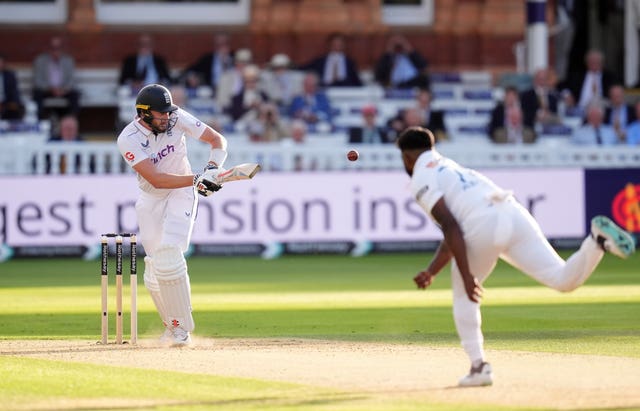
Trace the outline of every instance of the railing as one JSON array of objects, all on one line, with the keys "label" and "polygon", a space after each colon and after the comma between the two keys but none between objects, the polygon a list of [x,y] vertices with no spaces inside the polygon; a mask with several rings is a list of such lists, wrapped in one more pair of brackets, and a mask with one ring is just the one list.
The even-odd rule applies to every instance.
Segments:
[{"label": "railing", "polygon": [[[393,145],[348,145],[344,135],[315,135],[304,144],[295,144],[289,141],[274,143],[252,143],[242,136],[229,134],[229,156],[227,164],[237,164],[245,162],[259,162],[267,171],[358,170],[381,170],[402,169],[402,163],[399,152]],[[588,147],[576,147],[562,139],[549,138],[532,145],[494,145],[486,140],[472,139],[438,144],[439,151],[464,165],[477,168],[559,167],[608,168],[640,168],[640,146]],[[31,136],[20,132],[19,136],[2,136],[2,149],[0,153],[0,174],[10,175],[33,174],[56,174],[64,173],[84,174],[93,173],[119,174],[132,172],[122,159],[115,142],[46,143],[40,135]],[[209,155],[208,145],[189,139],[189,158],[195,170],[207,162]],[[350,163],[346,158],[346,152],[354,146],[360,153],[360,160]]]}]

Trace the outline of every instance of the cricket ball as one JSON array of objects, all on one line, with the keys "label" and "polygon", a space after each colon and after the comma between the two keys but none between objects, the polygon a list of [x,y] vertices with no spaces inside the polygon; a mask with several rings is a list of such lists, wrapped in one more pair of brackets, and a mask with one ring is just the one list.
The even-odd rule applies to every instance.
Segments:
[{"label": "cricket ball", "polygon": [[347,159],[350,161],[354,161],[358,160],[359,156],[359,153],[355,150],[350,150],[347,154]]}]

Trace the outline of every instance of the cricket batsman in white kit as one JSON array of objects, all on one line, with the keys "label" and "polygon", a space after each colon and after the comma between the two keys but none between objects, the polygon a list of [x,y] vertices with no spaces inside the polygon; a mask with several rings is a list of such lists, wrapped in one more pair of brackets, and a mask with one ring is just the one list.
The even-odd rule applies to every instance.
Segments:
[{"label": "cricket batsman in white kit", "polygon": [[580,248],[565,261],[555,251],[544,236],[538,224],[526,209],[518,203],[511,193],[502,189],[480,173],[464,167],[441,155],[434,149],[434,136],[428,129],[413,127],[404,131],[397,140],[406,171],[411,177],[410,190],[419,204],[441,228],[444,237],[428,267],[413,279],[420,289],[428,287],[437,273],[451,261],[451,273],[454,322],[463,347],[471,362],[470,372],[459,381],[459,386],[476,386],[491,385],[493,381],[491,365],[485,360],[481,327],[480,302],[483,290],[481,285],[491,273],[499,257],[546,286],[564,292],[572,291],[584,283],[593,272],[607,251],[625,259],[635,251],[635,239],[605,216],[594,217],[591,222],[591,233],[582,243]]},{"label": "cricket batsman in white kit", "polygon": [[[117,144],[122,156],[137,174],[140,192],[136,205],[140,239],[146,254],[145,259],[144,282],[165,326],[161,341],[176,346],[190,345],[194,322],[192,315],[190,285],[184,253],[190,242],[198,201],[197,193],[208,196],[222,187],[215,183],[217,175],[224,171],[222,167],[227,155],[227,141],[222,135],[174,104],[169,90],[162,85],[152,84],[141,89],[136,98],[137,117],[124,128],[118,137]],[[186,142],[187,137],[201,140],[211,146],[209,161],[202,175],[193,173],[187,157]]]}]

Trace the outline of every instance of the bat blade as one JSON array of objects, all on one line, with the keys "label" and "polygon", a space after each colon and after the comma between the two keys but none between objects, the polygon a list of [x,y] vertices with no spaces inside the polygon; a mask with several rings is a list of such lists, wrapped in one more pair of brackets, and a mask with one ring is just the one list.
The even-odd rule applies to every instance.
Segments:
[{"label": "bat blade", "polygon": [[241,180],[245,180],[253,178],[261,169],[261,167],[259,164],[251,163],[246,163],[237,165],[230,168],[217,176],[216,181],[219,185],[227,182]]}]

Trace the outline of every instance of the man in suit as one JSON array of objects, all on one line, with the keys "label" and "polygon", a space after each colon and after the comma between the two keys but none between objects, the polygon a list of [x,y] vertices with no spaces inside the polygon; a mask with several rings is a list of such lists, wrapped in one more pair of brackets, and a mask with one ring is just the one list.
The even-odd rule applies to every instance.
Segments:
[{"label": "man in suit", "polygon": [[392,142],[388,138],[386,131],[383,127],[379,127],[376,123],[377,109],[374,105],[367,105],[361,108],[361,112],[363,119],[363,125],[356,127],[350,127],[348,131],[349,133],[349,143],[360,144],[377,144],[388,143]]},{"label": "man in suit", "polygon": [[618,137],[621,141],[624,141],[626,137],[626,129],[629,124],[636,120],[636,114],[634,109],[631,105],[626,103],[625,98],[625,92],[622,85],[617,84],[610,87],[608,95],[609,97],[609,105],[606,107],[604,117],[604,123],[613,126],[614,129]]},{"label": "man in suit", "polygon": [[558,116],[558,97],[555,91],[550,87],[549,76],[549,70],[546,68],[542,68],[535,71],[533,78],[533,84],[531,88],[525,91],[520,94],[521,107],[523,112],[524,122],[530,126],[536,123],[542,124],[542,125],[559,123],[561,119]]},{"label": "man in suit", "polygon": [[[228,34],[220,33],[215,35],[214,40],[214,45],[213,50],[200,56],[198,60],[189,66],[183,73],[181,77],[184,80],[194,75],[198,85],[204,85],[210,87],[215,94],[218,84],[223,72],[233,67],[233,57],[229,43],[229,39]],[[189,84],[186,86],[194,86]]]},{"label": "man in suit", "polygon": [[491,140],[496,143],[503,144],[527,144],[535,142],[537,136],[533,128],[528,126],[524,122],[523,113],[521,107],[518,105],[511,105],[505,111],[505,123],[501,126],[496,128],[490,136]]},{"label": "man in suit", "polygon": [[564,96],[567,107],[572,108],[576,107],[583,110],[594,100],[603,100],[608,90],[616,81],[615,75],[604,68],[604,56],[602,52],[598,50],[593,49],[587,52],[585,59],[585,70],[580,73],[570,73],[566,81],[560,84]]},{"label": "man in suit", "polygon": [[75,80],[75,61],[73,57],[63,51],[63,42],[61,37],[55,36],[50,40],[50,49],[38,55],[35,59],[33,65],[33,98],[38,108],[38,117],[41,119],[47,118],[49,114],[48,108],[45,105],[46,101],[53,98],[62,99],[64,105],[59,108],[62,115],[69,114],[77,115],[79,111],[79,99],[80,95],[76,87]]},{"label": "man in suit", "polygon": [[346,87],[362,86],[362,82],[360,78],[357,66],[354,60],[345,53],[345,39],[343,35],[338,33],[334,33],[329,36],[327,41],[328,47],[327,53],[301,66],[300,69],[306,71],[310,70],[316,72],[320,80],[320,84],[325,87],[347,86]]},{"label": "man in suit", "polygon": [[427,61],[421,54],[417,52],[405,37],[398,34],[394,34],[389,39],[387,43],[387,50],[378,60],[375,67],[375,78],[378,83],[384,87],[395,88],[410,88],[414,87],[425,88],[429,88],[430,83],[427,71]]},{"label": "man in suit", "polygon": [[315,124],[320,122],[331,123],[332,119],[332,110],[329,99],[324,91],[318,87],[318,76],[313,72],[306,72],[303,81],[303,91],[294,97],[288,109],[288,114],[291,118],[304,120],[307,124]]},{"label": "man in suit", "polygon": [[[521,110],[521,105],[519,93],[517,88],[513,86],[507,86],[504,90],[504,99],[496,104],[490,114],[490,120],[487,129],[487,133],[492,139],[498,129],[505,127],[507,120],[507,111],[514,106]],[[526,118],[523,115],[523,123],[526,127],[533,128],[534,126],[532,119]]]},{"label": "man in suit", "polygon": [[620,142],[613,127],[604,123],[604,110],[600,102],[593,100],[586,108],[586,123],[574,131],[571,137],[571,143],[578,145],[615,145]]},{"label": "man in suit", "polygon": [[146,34],[142,34],[139,38],[138,43],[138,49],[136,53],[126,56],[122,64],[119,80],[119,84],[124,85],[129,85],[133,94],[136,94],[144,86],[150,84],[157,84],[170,85],[173,81],[165,58],[155,53],[153,47],[153,41],[150,35]]},{"label": "man in suit", "polygon": [[23,118],[24,114],[24,105],[23,105],[15,73],[6,67],[4,55],[0,54],[0,119],[5,120],[19,120]]}]

